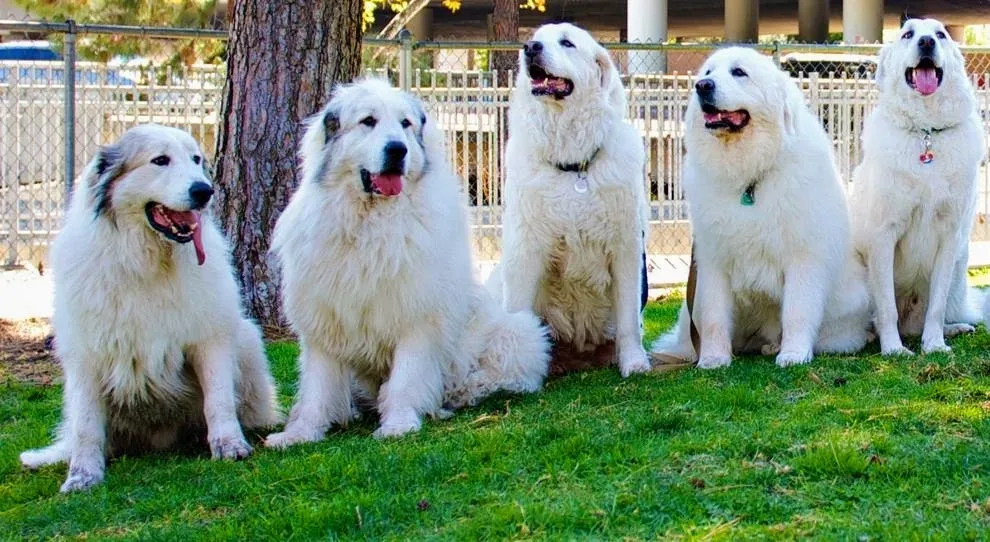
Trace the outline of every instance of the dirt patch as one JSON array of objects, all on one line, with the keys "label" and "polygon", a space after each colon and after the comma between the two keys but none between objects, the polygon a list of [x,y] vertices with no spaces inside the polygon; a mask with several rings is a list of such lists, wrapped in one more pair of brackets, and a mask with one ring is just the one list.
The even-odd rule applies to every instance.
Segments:
[{"label": "dirt patch", "polygon": [[46,318],[27,318],[16,320],[0,319],[0,380],[11,378],[19,381],[30,382],[42,385],[52,385],[61,375],[61,370],[54,356],[50,321]]}]

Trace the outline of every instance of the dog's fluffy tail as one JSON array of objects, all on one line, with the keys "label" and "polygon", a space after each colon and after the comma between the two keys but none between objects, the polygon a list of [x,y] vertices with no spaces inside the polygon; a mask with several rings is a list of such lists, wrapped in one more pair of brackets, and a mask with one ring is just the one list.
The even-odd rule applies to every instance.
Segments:
[{"label": "dog's fluffy tail", "polygon": [[482,292],[479,309],[468,327],[466,340],[469,344],[465,350],[477,360],[463,380],[447,393],[446,405],[454,407],[473,405],[494,392],[501,390],[520,393],[539,391],[549,370],[550,354],[549,331],[534,314],[528,312],[508,313],[491,297]]},{"label": "dog's fluffy tail", "polygon": [[697,360],[697,355],[694,349],[691,339],[690,322],[690,318],[688,314],[686,303],[682,303],[679,313],[677,322],[674,327],[662,335],[653,343],[651,351],[655,353],[669,356],[689,362],[693,362]]}]

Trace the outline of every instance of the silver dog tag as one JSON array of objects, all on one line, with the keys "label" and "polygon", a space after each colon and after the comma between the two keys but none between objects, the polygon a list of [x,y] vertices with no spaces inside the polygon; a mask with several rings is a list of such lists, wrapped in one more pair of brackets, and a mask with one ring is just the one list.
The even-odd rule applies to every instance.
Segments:
[{"label": "silver dog tag", "polygon": [[579,172],[576,180],[574,184],[574,190],[578,193],[583,193],[587,192],[589,187],[587,179],[587,173]]}]

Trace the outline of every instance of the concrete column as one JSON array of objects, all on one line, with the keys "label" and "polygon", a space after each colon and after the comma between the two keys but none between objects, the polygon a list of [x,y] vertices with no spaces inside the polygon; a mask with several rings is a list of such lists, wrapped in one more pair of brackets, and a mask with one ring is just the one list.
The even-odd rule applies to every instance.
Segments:
[{"label": "concrete column", "polygon": [[[626,41],[633,43],[644,43],[659,44],[667,41],[667,24],[668,0],[627,0],[627,16]],[[628,58],[628,72],[633,73],[651,73],[666,72],[666,55],[658,51],[630,51]]]},{"label": "concrete column", "polygon": [[409,22],[406,27],[412,35],[414,40],[421,41],[428,41],[433,39],[433,27],[434,13],[432,8],[426,7],[418,12]]},{"label": "concrete column", "polygon": [[725,32],[725,39],[729,42],[757,42],[759,37],[759,0],[726,0],[724,12]]},{"label": "concrete column", "polygon": [[843,41],[848,44],[882,42],[884,0],[843,0]]},{"label": "concrete column", "polygon": [[958,44],[965,44],[965,37],[966,25],[947,25],[946,29],[951,38]]},{"label": "concrete column", "polygon": [[829,0],[799,0],[799,41],[809,43],[823,43],[828,39],[829,25]]}]

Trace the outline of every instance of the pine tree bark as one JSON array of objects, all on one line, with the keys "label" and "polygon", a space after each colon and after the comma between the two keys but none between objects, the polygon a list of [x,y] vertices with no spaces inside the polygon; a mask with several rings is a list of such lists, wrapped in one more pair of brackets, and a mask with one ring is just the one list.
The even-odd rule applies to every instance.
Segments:
[{"label": "pine tree bark", "polygon": [[321,108],[335,83],[349,81],[357,75],[360,67],[362,0],[232,0],[226,81],[219,119],[215,180],[218,189],[215,210],[232,247],[234,265],[248,313],[266,328],[283,326],[275,262],[268,255],[271,234],[276,221],[298,183],[296,153],[303,130],[301,121]]},{"label": "pine tree bark", "polygon": [[[496,41],[519,41],[519,0],[494,0],[493,18],[493,36]],[[499,71],[499,86],[509,86],[513,83],[508,76],[510,71],[514,72],[517,68],[518,56],[518,51],[494,51],[491,69]]]}]

